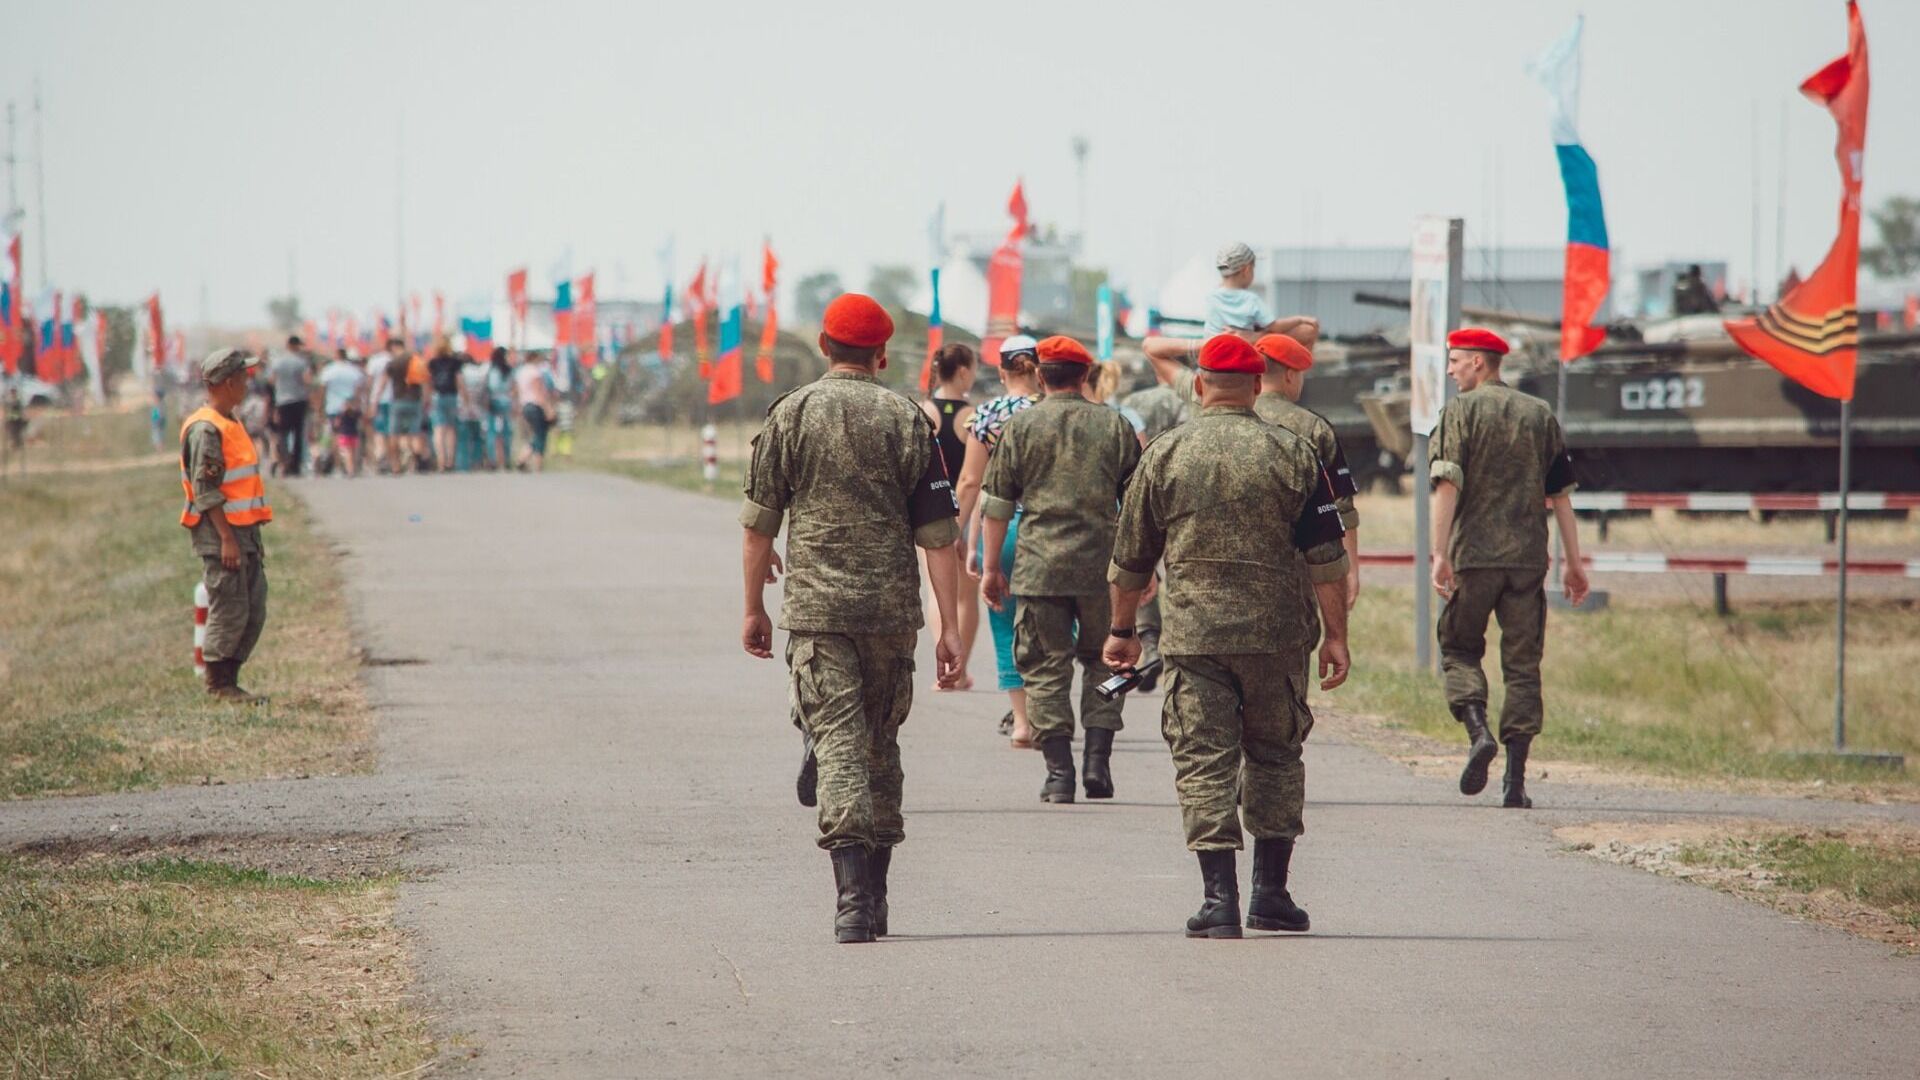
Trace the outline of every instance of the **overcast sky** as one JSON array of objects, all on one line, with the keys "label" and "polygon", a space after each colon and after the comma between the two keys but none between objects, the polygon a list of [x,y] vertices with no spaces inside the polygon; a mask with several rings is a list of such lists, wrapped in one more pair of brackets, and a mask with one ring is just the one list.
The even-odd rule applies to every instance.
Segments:
[{"label": "overcast sky", "polygon": [[[290,252],[306,310],[390,304],[395,291],[396,149],[404,127],[405,284],[461,298],[501,289],[505,270],[524,263],[541,280],[570,249],[572,271],[599,270],[602,295],[658,295],[658,248],[673,235],[683,282],[703,253],[752,255],[770,233],[788,281],[831,267],[858,288],[874,262],[926,263],[928,215],[944,199],[951,231],[1001,229],[1008,190],[1023,175],[1036,221],[1076,225],[1073,135],[1089,138],[1088,259],[1144,294],[1186,257],[1238,237],[1256,244],[1404,244],[1416,213],[1465,215],[1470,242],[1559,245],[1566,216],[1542,98],[1523,66],[1587,9],[1582,136],[1598,163],[1617,268],[1669,257],[1729,258],[1743,280],[1750,261],[1753,116],[1759,110],[1764,276],[1772,275],[1782,103],[1788,114],[1786,261],[1810,270],[1832,237],[1838,188],[1827,114],[1792,93],[1797,82],[1845,49],[1841,0],[1517,0],[1151,3],[833,3],[287,2],[8,2],[0,13],[0,95],[19,103],[21,157],[32,155],[30,104],[36,72],[44,95],[48,275],[111,303],[160,289],[176,319],[198,319],[203,293],[216,321],[259,323],[266,297],[285,290]],[[1866,167],[1866,201],[1920,191],[1920,2],[1866,0],[1874,84]],[[35,208],[32,166],[18,180],[21,203]],[[38,291],[37,255],[28,252],[28,291]]]}]

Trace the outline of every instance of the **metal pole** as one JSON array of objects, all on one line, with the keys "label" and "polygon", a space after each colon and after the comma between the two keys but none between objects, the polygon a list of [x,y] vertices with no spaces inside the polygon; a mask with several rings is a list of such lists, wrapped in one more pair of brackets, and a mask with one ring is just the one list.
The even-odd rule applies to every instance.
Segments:
[{"label": "metal pole", "polygon": [[49,288],[46,257],[47,250],[46,227],[44,161],[42,110],[39,80],[36,75],[34,82],[35,159],[36,183],[36,208],[38,232],[38,266],[41,289]]},{"label": "metal pole", "polygon": [[1429,437],[1416,433],[1413,437],[1413,498],[1414,502],[1415,554],[1413,574],[1416,670],[1424,673],[1433,669],[1434,654],[1431,570],[1431,523],[1429,466],[1428,455]]},{"label": "metal pole", "polygon": [[1848,548],[1848,531],[1850,492],[1850,447],[1851,399],[1843,399],[1841,405],[1840,464],[1840,504],[1838,514],[1838,584],[1834,729],[1835,751],[1845,751],[1845,667],[1847,616]]}]

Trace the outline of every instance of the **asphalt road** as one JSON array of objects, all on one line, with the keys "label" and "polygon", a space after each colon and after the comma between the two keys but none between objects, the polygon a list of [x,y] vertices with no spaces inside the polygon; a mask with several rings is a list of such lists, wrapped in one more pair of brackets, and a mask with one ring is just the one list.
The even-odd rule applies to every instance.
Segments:
[{"label": "asphalt road", "polygon": [[[1154,699],[1135,702],[1115,752],[1116,802],[1042,806],[1038,755],[1009,751],[993,733],[998,695],[923,693],[904,731],[909,837],[893,863],[891,938],[867,947],[833,944],[830,866],[791,790],[798,742],[788,725],[783,668],[738,651],[739,537],[733,504],[598,475],[564,474],[312,482],[301,486],[325,531],[343,547],[357,625],[378,665],[368,675],[382,725],[381,790],[430,823],[414,854],[424,875],[401,890],[401,920],[416,936],[422,991],[450,1046],[478,1051],[457,1073],[537,1077],[1002,1076],[1794,1076],[1913,1077],[1920,1054],[1920,969],[1879,947],[1700,888],[1557,850],[1547,826],[1612,813],[1687,813],[1700,799],[1580,797],[1581,811],[1502,812],[1493,793],[1472,802],[1358,747],[1320,739],[1310,744],[1308,830],[1295,861],[1295,896],[1314,916],[1312,935],[1196,943],[1178,932],[1201,890],[1184,846]],[[1551,807],[1556,785],[1540,783],[1534,797]]]}]

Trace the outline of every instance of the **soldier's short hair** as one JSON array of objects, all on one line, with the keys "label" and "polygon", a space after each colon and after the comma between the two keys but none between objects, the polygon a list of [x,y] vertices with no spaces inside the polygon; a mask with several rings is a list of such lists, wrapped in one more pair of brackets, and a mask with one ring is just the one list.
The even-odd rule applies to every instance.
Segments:
[{"label": "soldier's short hair", "polygon": [[1260,376],[1249,373],[1235,372],[1203,371],[1199,374],[1207,386],[1229,393],[1243,393],[1252,391]]},{"label": "soldier's short hair", "polygon": [[876,356],[884,346],[860,347],[846,344],[830,337],[824,337],[825,350],[830,360],[837,363],[853,364],[863,366],[871,366]]},{"label": "soldier's short hair", "polygon": [[1050,389],[1063,389],[1078,386],[1084,383],[1088,376],[1090,369],[1088,365],[1072,362],[1039,363],[1039,372],[1042,383]]}]

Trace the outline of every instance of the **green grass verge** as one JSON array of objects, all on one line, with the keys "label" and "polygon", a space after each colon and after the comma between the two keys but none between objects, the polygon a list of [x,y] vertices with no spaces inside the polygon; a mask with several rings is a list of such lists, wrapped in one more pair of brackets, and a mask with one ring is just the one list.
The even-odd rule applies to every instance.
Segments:
[{"label": "green grass verge", "polygon": [[1681,849],[1677,859],[1686,864],[1742,869],[1756,866],[1776,874],[1782,887],[1807,894],[1831,890],[1850,900],[1883,910],[1910,927],[1920,928],[1920,852],[1835,836],[1784,833],[1745,839],[1734,838],[1711,844],[1688,844]]},{"label": "green grass verge", "polygon": [[269,619],[260,645],[245,674],[249,688],[274,695],[267,709],[242,710],[207,699],[191,668],[192,595],[202,569],[177,518],[181,497],[175,468],[162,465],[105,472],[53,474],[0,484],[0,526],[9,540],[0,551],[0,797],[122,790],[185,782],[361,770],[371,765],[370,716],[356,679],[358,664],[331,555],[313,531],[306,509],[283,488],[271,489],[277,520],[267,527]]},{"label": "green grass verge", "polygon": [[203,1076],[384,1076],[419,1067],[435,1053],[421,1018],[404,1004],[408,972],[398,933],[391,925],[392,879],[328,881],[277,875],[208,862],[174,858],[97,866],[60,866],[19,859],[0,859],[0,1049],[11,1075],[104,1078]]},{"label": "green grass verge", "polygon": [[[1902,774],[1808,754],[1829,745],[1832,702],[1832,605],[1806,602],[1748,603],[1727,619],[1685,604],[1616,599],[1614,606],[1596,614],[1551,613],[1543,677],[1548,715],[1541,754],[1677,777],[1837,781],[1912,789],[1920,785],[1911,769]],[[1914,634],[1920,603],[1875,598],[1850,604],[1849,725],[1851,745],[1920,755],[1920,722],[1909,705],[1920,692],[1920,637]],[[1342,707],[1383,717],[1393,725],[1454,743],[1462,737],[1446,706],[1437,677],[1418,673],[1412,664],[1411,590],[1377,587],[1364,590],[1350,626],[1356,668],[1348,686],[1327,697]],[[1504,695],[1499,673],[1497,629],[1490,628],[1486,667],[1492,690],[1491,712],[1497,713]]]}]

